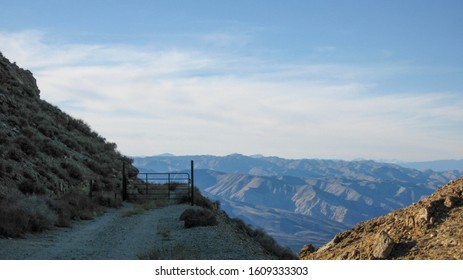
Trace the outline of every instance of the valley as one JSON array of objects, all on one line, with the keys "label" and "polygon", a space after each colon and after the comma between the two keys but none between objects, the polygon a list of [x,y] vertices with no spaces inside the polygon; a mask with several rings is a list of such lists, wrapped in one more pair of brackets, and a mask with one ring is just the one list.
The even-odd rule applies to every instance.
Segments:
[{"label": "valley", "polygon": [[438,187],[463,175],[461,171],[450,171],[436,172],[431,170],[423,171],[406,168],[393,164],[370,161],[353,161],[309,159],[293,160],[274,157],[252,157],[236,154],[223,157],[209,156],[162,156],[134,158],[134,165],[142,172],[160,172],[180,170],[188,166],[190,160],[194,160],[196,170],[195,183],[203,193],[212,199],[220,201],[222,208],[232,217],[240,218],[254,227],[261,227],[282,244],[289,247],[296,252],[306,244],[320,246],[326,243],[337,233],[351,227],[359,222],[371,219],[409,205],[430,194]]}]

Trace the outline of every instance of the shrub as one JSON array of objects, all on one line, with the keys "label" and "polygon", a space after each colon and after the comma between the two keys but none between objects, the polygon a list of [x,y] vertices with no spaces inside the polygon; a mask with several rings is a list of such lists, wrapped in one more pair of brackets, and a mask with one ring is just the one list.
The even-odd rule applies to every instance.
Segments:
[{"label": "shrub", "polygon": [[57,216],[57,220],[55,224],[56,226],[61,227],[69,227],[71,224],[72,215],[72,211],[71,207],[66,201],[60,200],[53,200],[49,202],[49,207],[55,212]]},{"label": "shrub", "polygon": [[37,153],[37,147],[33,144],[31,140],[23,136],[21,136],[16,139],[16,142],[22,151],[27,155],[31,156],[35,156]]},{"label": "shrub", "polygon": [[298,259],[296,255],[289,248],[285,248],[280,245],[269,235],[262,229],[255,229],[252,234],[251,237],[255,240],[268,252],[276,256],[278,259],[283,260],[293,260]]},{"label": "shrub", "polygon": [[99,192],[96,196],[95,198],[98,204],[103,206],[110,207],[121,207],[122,205],[122,199],[121,195],[117,195],[117,192]]},{"label": "shrub", "polygon": [[26,138],[30,139],[34,137],[35,137],[36,132],[30,127],[24,127],[22,130],[22,136],[23,134]]},{"label": "shrub", "polygon": [[18,184],[18,189],[24,194],[30,195],[33,194],[37,194],[42,195],[46,193],[46,192],[45,188],[32,179],[27,179]]},{"label": "shrub", "polygon": [[7,157],[10,159],[18,162],[21,161],[21,153],[15,146],[11,146],[7,154]]},{"label": "shrub", "polygon": [[50,171],[61,179],[66,181],[68,180],[68,176],[67,175],[62,168],[59,168],[55,166],[51,166],[53,167],[50,167]]},{"label": "shrub", "polygon": [[58,137],[60,142],[61,142],[66,145],[66,146],[72,150],[80,152],[82,149],[81,145],[73,138],[67,134],[60,134]]},{"label": "shrub", "polygon": [[0,235],[10,237],[21,237],[24,233],[28,231],[29,218],[26,213],[25,209],[20,209],[16,203],[8,201],[5,199],[0,200]]},{"label": "shrub", "polygon": [[0,200],[0,235],[14,237],[22,237],[26,232],[39,231],[50,228],[57,222],[57,216],[48,206],[44,198],[37,196],[26,196],[28,197],[10,198],[12,197]]},{"label": "shrub", "polygon": [[210,211],[206,209],[191,209],[191,208],[186,210],[181,214],[180,219],[185,221],[184,222],[184,226],[187,228],[203,226],[213,226],[218,224],[218,222],[214,214]]},{"label": "shrub", "polygon": [[40,132],[45,136],[49,138],[52,138],[54,135],[55,130],[53,126],[52,126],[47,123],[40,123],[37,128],[39,132]]},{"label": "shrub", "polygon": [[35,195],[33,196],[28,196],[18,202],[20,209],[26,209],[26,213],[30,216],[29,227],[31,231],[40,231],[51,228],[55,224],[57,220],[57,216],[48,206],[44,198]]},{"label": "shrub", "polygon": [[45,154],[46,154],[55,158],[60,158],[66,155],[66,152],[57,145],[57,143],[49,141],[50,140],[45,140],[42,142],[41,149]]},{"label": "shrub", "polygon": [[251,236],[252,236],[254,231],[251,227],[250,225],[246,224],[243,220],[238,218],[235,218],[231,220],[235,223],[235,227],[240,231],[244,232],[246,235]]},{"label": "shrub", "polygon": [[4,178],[5,177],[7,172],[6,171],[6,162],[4,160],[0,158],[0,178]]},{"label": "shrub", "polygon": [[62,197],[62,201],[66,203],[70,206],[69,211],[70,209],[70,219],[81,219],[86,220],[91,219],[103,210],[101,206],[94,202],[85,194],[81,192],[75,191],[74,190],[67,193]]},{"label": "shrub", "polygon": [[0,131],[0,144],[3,146],[7,146],[5,145],[9,144],[8,134],[5,131],[1,130]]},{"label": "shrub", "polygon": [[72,163],[68,162],[62,162],[61,165],[62,168],[66,170],[67,170],[69,176],[74,179],[78,180],[82,180],[83,176],[82,172],[79,167],[78,167]]},{"label": "shrub", "polygon": [[152,250],[142,255],[137,257],[141,260],[179,260],[198,259],[202,259],[201,256],[195,256],[196,252],[192,252],[190,247],[180,243],[176,243],[172,246],[167,246],[162,242],[161,248]]},{"label": "shrub", "polygon": [[197,187],[195,187],[194,196],[194,204],[201,207],[209,209],[214,209],[214,203],[210,200],[202,195],[200,191]]}]

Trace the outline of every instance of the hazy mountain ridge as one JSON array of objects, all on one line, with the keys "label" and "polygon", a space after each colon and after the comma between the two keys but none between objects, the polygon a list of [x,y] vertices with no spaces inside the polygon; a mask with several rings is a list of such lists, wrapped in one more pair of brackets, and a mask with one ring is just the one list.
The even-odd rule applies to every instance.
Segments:
[{"label": "hazy mountain ridge", "polygon": [[402,162],[396,163],[404,167],[411,168],[423,171],[427,170],[440,171],[451,171],[456,170],[462,172],[463,172],[463,160],[437,160],[433,161],[411,162]]},{"label": "hazy mountain ridge", "polygon": [[[457,178],[462,174],[456,171],[446,172],[421,171],[405,168],[398,165],[371,161],[352,161],[307,159],[291,160],[274,157],[249,157],[237,154],[223,157],[211,156],[178,156],[135,158],[134,163],[140,170],[161,172],[185,169],[194,159],[196,171],[195,182],[205,194],[221,201],[224,207],[231,216],[237,216],[254,225],[262,227],[283,244],[293,244],[296,238],[300,244],[309,243],[320,245],[327,239],[330,232],[332,237],[340,228],[347,228],[361,221],[373,218],[410,204],[431,193],[439,186],[452,179]],[[309,228],[314,224],[320,225],[315,231],[307,232],[303,228]],[[336,224],[327,225],[328,220]],[[310,220],[300,221],[309,216]]]}]

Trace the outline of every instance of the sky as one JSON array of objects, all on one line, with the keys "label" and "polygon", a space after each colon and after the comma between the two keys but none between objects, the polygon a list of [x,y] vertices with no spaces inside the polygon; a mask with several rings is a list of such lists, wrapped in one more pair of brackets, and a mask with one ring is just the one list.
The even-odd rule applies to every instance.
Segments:
[{"label": "sky", "polygon": [[82,119],[107,140],[116,143],[120,152],[130,156],[144,156],[171,153],[178,155],[224,155],[235,153],[248,155],[259,154],[289,158],[358,159],[416,161],[463,158],[463,1],[457,0],[351,0],[287,0],[283,1],[261,0],[197,0],[193,1],[105,0],[70,0],[12,1],[0,0],[0,52],[11,61],[33,72],[41,92],[41,98],[55,105],[76,118]]}]

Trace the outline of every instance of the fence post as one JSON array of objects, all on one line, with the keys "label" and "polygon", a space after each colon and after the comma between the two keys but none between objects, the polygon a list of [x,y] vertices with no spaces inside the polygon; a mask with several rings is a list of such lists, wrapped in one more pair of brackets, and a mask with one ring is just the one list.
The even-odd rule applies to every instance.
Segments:
[{"label": "fence post", "polygon": [[89,197],[92,198],[93,196],[93,179],[90,179],[89,184]]},{"label": "fence post", "polygon": [[144,174],[146,175],[145,178],[145,196],[148,197],[148,173]]},{"label": "fence post", "polygon": [[168,199],[170,199],[171,182],[171,173],[168,173]]},{"label": "fence post", "polygon": [[195,161],[191,160],[191,205],[194,206],[194,162]]},{"label": "fence post", "polygon": [[127,184],[126,169],[125,162],[123,162],[123,166],[122,170],[123,174],[122,183],[122,200],[125,201],[127,200]]}]

